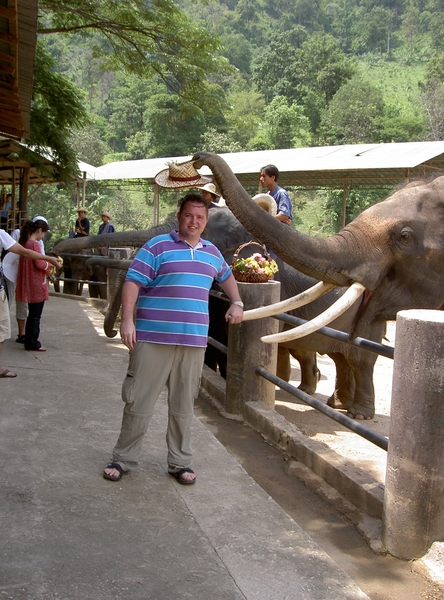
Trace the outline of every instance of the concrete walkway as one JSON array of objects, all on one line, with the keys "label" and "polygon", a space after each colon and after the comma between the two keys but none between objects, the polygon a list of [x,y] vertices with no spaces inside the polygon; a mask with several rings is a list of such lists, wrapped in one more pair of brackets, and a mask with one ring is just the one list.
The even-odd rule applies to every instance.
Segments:
[{"label": "concrete walkway", "polygon": [[0,599],[29,600],[64,599],[75,600],[146,599],[259,600],[329,600],[367,598],[357,586],[247,474],[197,418],[193,426],[193,442],[198,480],[194,486],[182,486],[166,473],[166,396],[163,392],[145,442],[139,470],[115,483],[103,480],[102,473],[118,434],[122,410],[120,389],[127,365],[127,351],[117,337],[109,341],[102,332],[103,315],[85,302],[51,297],[43,311],[41,341],[48,351],[40,354],[26,352],[15,340],[16,326],[13,318],[14,337],[3,344],[2,364],[18,372],[18,378],[0,380],[0,446],[2,459],[0,497]]}]

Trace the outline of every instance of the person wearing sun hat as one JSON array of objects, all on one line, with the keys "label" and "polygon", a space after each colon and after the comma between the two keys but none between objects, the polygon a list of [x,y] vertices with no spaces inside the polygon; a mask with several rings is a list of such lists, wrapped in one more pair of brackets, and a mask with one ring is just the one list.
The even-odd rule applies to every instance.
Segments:
[{"label": "person wearing sun hat", "polygon": [[[103,211],[101,215],[102,223],[99,227],[98,231],[98,235],[106,234],[115,232],[115,228],[111,221],[111,214],[107,211]],[[97,247],[102,256],[108,256],[108,247]]]},{"label": "person wearing sun hat", "polygon": [[[231,301],[225,316],[226,321],[234,325],[240,323],[243,317],[243,306],[235,280],[230,268],[215,245],[201,237],[208,221],[208,201],[200,193],[190,192],[180,199],[177,215],[178,229],[152,238],[139,250],[128,271],[122,292],[122,317],[120,331],[122,341],[130,351],[128,372],[122,386],[122,397],[125,403],[120,435],[113,451],[112,460],[103,471],[103,478],[113,481],[120,481],[123,475],[137,465],[141,452],[142,440],[146,432],[158,398],[164,386],[168,384],[167,464],[169,473],[181,484],[195,484],[196,476],[192,467],[191,431],[195,397],[198,391],[208,337],[209,316],[208,311],[209,289],[215,279]],[[195,187],[200,176],[189,163],[178,169],[168,169],[156,176],[155,181],[173,189],[180,187]]]},{"label": "person wearing sun hat", "polygon": [[76,220],[75,227],[75,231],[76,233],[74,237],[84,237],[89,235],[90,227],[90,223],[85,214],[89,213],[87,209],[83,207],[79,207],[77,211],[78,215],[78,219]]},{"label": "person wearing sun hat", "polygon": [[203,197],[210,203],[209,208],[225,206],[225,201],[221,198],[219,193],[216,191],[216,187],[214,183],[208,183],[203,186],[198,186],[197,189],[201,190]]}]

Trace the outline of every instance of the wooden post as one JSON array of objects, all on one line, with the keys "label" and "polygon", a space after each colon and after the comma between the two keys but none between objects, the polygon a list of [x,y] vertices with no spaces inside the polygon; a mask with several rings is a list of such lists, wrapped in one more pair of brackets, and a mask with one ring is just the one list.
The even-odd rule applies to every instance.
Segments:
[{"label": "wooden post", "polygon": [[410,310],[398,312],[397,321],[389,439],[383,517],[382,541],[391,554],[401,559],[410,560],[422,557],[433,543],[444,539],[444,401],[444,312],[435,310]]},{"label": "wooden post", "polygon": [[[248,321],[239,325],[229,326],[226,395],[226,403],[225,408],[228,413],[242,414],[244,403],[253,400],[260,400],[273,407],[275,400],[275,385],[255,374],[254,367],[261,366],[274,374],[276,373],[277,355],[277,344],[265,344],[259,340],[263,336],[278,332],[279,322],[271,317],[258,320]],[[238,288],[246,310],[274,303],[280,301],[280,282],[271,281],[266,283],[238,283]]]}]

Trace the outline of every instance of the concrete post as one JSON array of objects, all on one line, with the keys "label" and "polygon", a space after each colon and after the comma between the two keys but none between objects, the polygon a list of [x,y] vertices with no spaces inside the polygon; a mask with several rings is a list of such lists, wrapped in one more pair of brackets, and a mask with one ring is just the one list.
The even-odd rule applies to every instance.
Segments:
[{"label": "concrete post", "polygon": [[[254,366],[261,366],[275,374],[277,361],[277,344],[265,344],[259,340],[262,336],[278,332],[279,322],[275,319],[269,318],[245,322],[238,325],[229,326],[226,395],[226,403],[225,408],[228,413],[242,414],[244,403],[253,400],[261,400],[270,406],[274,407],[275,397],[275,386],[254,373]],[[270,281],[266,283],[244,283],[238,282],[238,288],[246,310],[274,303],[280,301],[280,282]]]},{"label": "concrete post", "polygon": [[383,516],[382,540],[389,553],[404,560],[416,559],[425,555],[433,541],[444,540],[444,312],[435,310],[410,310],[398,313],[397,321],[389,441]]}]

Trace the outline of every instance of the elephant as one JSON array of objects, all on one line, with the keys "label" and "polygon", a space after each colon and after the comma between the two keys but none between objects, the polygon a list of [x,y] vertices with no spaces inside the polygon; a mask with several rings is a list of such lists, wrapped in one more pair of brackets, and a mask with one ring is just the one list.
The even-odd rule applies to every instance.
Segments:
[{"label": "elephant", "polygon": [[326,291],[337,285],[329,294],[341,287],[348,288],[342,299],[351,297],[347,310],[341,314],[318,319],[291,332],[285,331],[263,340],[330,354],[335,362],[337,370],[336,390],[329,404],[345,406],[350,417],[361,419],[373,418],[375,413],[373,380],[374,354],[325,338],[314,332],[328,323],[333,327],[349,333],[351,338],[360,336],[377,342],[381,341],[384,334],[386,321],[396,319],[397,311],[409,309],[438,309],[444,304],[444,175],[428,180],[411,182],[397,190],[386,199],[368,208],[336,234],[324,239],[315,238],[304,234],[265,213],[252,200],[221,156],[207,152],[197,152],[192,159],[195,168],[209,167],[227,205],[244,227],[276,254],[286,265],[324,283]]},{"label": "elephant", "polygon": [[[88,285],[89,293],[90,297],[95,298],[107,299],[107,286],[99,284],[107,281],[107,273],[105,265],[97,264],[88,264],[88,259],[90,254],[94,254],[101,255],[94,247],[86,256],[84,252],[76,253],[62,253],[63,263],[63,277],[67,279],[79,280],[83,280],[92,282],[96,281],[98,284],[90,283]],[[63,281],[63,290],[65,294],[82,295],[83,284],[75,281]],[[59,286],[57,281],[56,291]],[[57,242],[55,246],[60,242]]]}]

